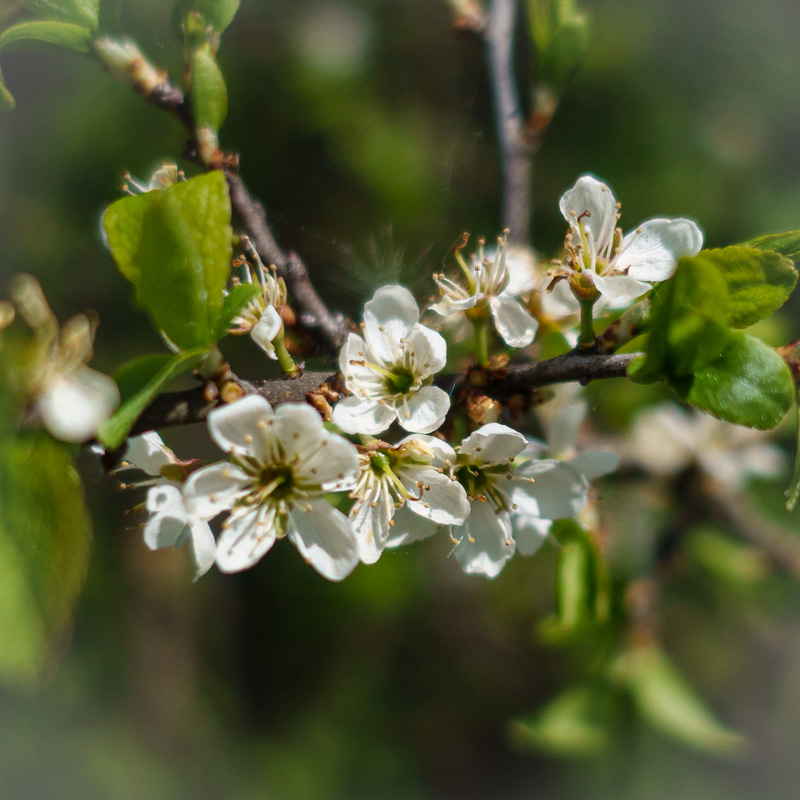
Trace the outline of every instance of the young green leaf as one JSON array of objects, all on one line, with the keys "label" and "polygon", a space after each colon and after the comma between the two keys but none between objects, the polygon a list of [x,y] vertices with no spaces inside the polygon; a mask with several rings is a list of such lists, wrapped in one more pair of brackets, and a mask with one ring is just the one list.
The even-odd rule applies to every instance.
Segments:
[{"label": "young green leaf", "polygon": [[651,331],[648,343],[645,363],[630,376],[638,382],[646,383],[661,379],[689,375],[720,356],[726,345],[730,332],[727,323],[727,285],[718,268],[701,254],[681,260],[673,277],[659,286],[653,296],[650,320]]},{"label": "young green leaf", "polygon": [[755,238],[742,243],[738,246],[745,248],[754,248],[759,250],[776,252],[788,258],[794,262],[800,261],[800,230],[771,234]]},{"label": "young green leaf", "polygon": [[216,332],[216,340],[218,341],[225,336],[233,320],[242,310],[246,306],[261,293],[261,289],[259,285],[255,284],[242,284],[233,288],[226,296],[220,316]]},{"label": "young green leaf", "polygon": [[214,341],[224,300],[224,289],[229,276],[232,251],[231,209],[226,180],[221,172],[214,171],[168,188],[116,201],[106,212],[103,222],[114,258],[123,274],[134,284],[138,303],[145,309],[160,330],[182,350],[210,346]]},{"label": "young green leaf", "polygon": [[20,23],[7,29],[0,34],[0,49],[4,49],[10,45],[22,42],[38,42],[50,44],[74,51],[85,53],[89,53],[92,36],[91,29],[70,23],[50,21],[34,21]]},{"label": "young green leaf", "polygon": [[791,260],[775,252],[743,247],[732,246],[723,249],[705,250],[698,255],[718,268],[728,286],[728,323],[735,328],[747,327],[767,317],[784,304],[793,290],[797,281],[797,273]]},{"label": "young green leaf", "polygon": [[43,20],[67,22],[94,30],[98,27],[99,0],[20,0],[22,6]]},{"label": "young green leaf", "polygon": [[628,689],[642,719],[654,728],[694,748],[719,755],[734,755],[741,752],[746,741],[741,735],[722,726],[712,715],[660,648],[654,645],[635,647],[626,652],[615,666],[615,670]]},{"label": "young green leaf", "polygon": [[115,376],[120,389],[122,400],[120,407],[101,428],[97,437],[105,447],[111,450],[120,447],[127,437],[134,424],[144,410],[174,379],[195,367],[202,359],[205,353],[204,349],[181,352],[173,355],[163,354],[141,357],[124,365]]},{"label": "young green leaf", "polygon": [[4,82],[2,72],[0,69],[0,110],[7,111],[12,111],[15,107],[15,101],[13,96],[8,90]]},{"label": "young green leaf", "polygon": [[700,369],[692,376],[671,381],[673,388],[690,404],[725,421],[763,430],[774,428],[778,425],[794,401],[794,384],[789,368],[776,352],[758,339],[739,332],[732,332],[725,350],[718,359]]},{"label": "young green leaf", "polygon": [[240,5],[240,0],[181,0],[180,8],[184,14],[193,12],[198,13],[204,18],[205,22],[213,28],[217,33],[221,33],[231,24]]},{"label": "young green leaf", "polygon": [[191,82],[191,91],[196,125],[198,129],[209,129],[216,134],[221,128],[226,117],[228,104],[226,84],[217,64],[208,47],[201,47],[193,52],[192,57]]},{"label": "young green leaf", "polygon": [[35,688],[66,632],[86,571],[91,539],[91,524],[84,502],[82,486],[74,464],[66,448],[42,434],[0,442],[0,642],[0,681],[22,688]]}]

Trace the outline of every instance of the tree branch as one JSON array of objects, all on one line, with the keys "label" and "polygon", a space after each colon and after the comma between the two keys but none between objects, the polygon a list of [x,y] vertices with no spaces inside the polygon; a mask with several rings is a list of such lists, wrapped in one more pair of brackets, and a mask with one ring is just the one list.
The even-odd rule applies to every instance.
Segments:
[{"label": "tree branch", "polygon": [[498,133],[502,175],[503,227],[510,229],[509,240],[520,245],[530,245],[531,196],[533,143],[529,140],[515,81],[513,58],[514,29],[517,10],[517,0],[492,0],[489,23],[486,38]]}]

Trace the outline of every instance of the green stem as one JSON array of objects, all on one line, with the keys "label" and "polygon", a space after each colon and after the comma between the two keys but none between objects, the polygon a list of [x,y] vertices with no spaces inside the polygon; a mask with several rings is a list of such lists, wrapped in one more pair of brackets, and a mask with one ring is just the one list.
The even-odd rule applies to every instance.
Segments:
[{"label": "green stem", "polygon": [[579,300],[580,306],[580,333],[578,341],[578,346],[583,349],[592,349],[596,346],[596,342],[593,327],[593,307],[596,301],[592,300]]},{"label": "green stem", "polygon": [[278,361],[284,373],[292,377],[299,375],[299,369],[286,348],[284,337],[284,328],[282,327],[279,333],[273,341],[273,344]]},{"label": "green stem", "polygon": [[485,367],[489,365],[488,340],[488,331],[487,320],[483,319],[473,321],[475,340],[476,361],[479,365]]},{"label": "green stem", "polygon": [[798,445],[795,460],[794,471],[791,483],[785,494],[786,499],[785,506],[788,511],[793,511],[800,497],[800,386],[795,392]]}]

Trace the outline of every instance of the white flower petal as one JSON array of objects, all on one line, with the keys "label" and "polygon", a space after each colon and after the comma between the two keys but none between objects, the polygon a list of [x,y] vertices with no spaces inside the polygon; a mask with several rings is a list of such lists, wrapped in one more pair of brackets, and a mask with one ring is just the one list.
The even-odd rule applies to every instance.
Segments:
[{"label": "white flower petal", "polygon": [[616,453],[610,451],[598,450],[581,452],[570,461],[570,465],[573,467],[589,481],[601,476],[608,474],[616,470],[619,464],[619,458]]},{"label": "white flower petal", "polygon": [[352,572],[359,560],[358,546],[351,522],[341,513],[322,498],[311,498],[295,503],[294,509],[289,513],[290,525],[289,536],[305,560],[309,563],[322,575],[331,581],[340,581]]},{"label": "white flower petal", "polygon": [[444,526],[421,517],[411,511],[405,505],[396,511],[394,518],[394,525],[391,529],[389,538],[386,544],[387,548],[395,548],[408,545],[428,538],[444,530]]},{"label": "white flower petal", "polygon": [[195,581],[208,571],[215,562],[216,554],[216,541],[209,525],[206,521],[190,519],[189,523],[191,531],[191,547],[192,559],[195,569]]},{"label": "white flower petal", "polygon": [[397,472],[401,480],[409,491],[415,494],[419,493],[418,484],[422,484],[422,496],[420,500],[408,500],[407,504],[410,510],[423,517],[444,525],[462,525],[469,515],[470,507],[465,490],[458,482],[430,467],[410,467]]},{"label": "white flower petal", "polygon": [[266,354],[270,358],[274,360],[277,358],[274,346],[273,341],[280,332],[282,325],[282,320],[276,309],[272,306],[267,306],[256,325],[251,329],[250,336],[255,342]]},{"label": "white flower petal", "polygon": [[519,454],[527,445],[527,440],[525,436],[509,427],[499,423],[487,423],[464,440],[460,448],[460,452],[469,456],[476,461],[482,462],[486,464],[503,463]]},{"label": "white flower petal", "polygon": [[489,502],[473,501],[467,525],[454,530],[454,537],[460,540],[452,552],[464,571],[469,574],[481,574],[489,578],[494,578],[500,573],[506,561],[514,555],[515,547],[508,512],[495,513],[495,507]]},{"label": "white flower petal", "polygon": [[373,353],[385,362],[391,363],[397,360],[400,340],[406,338],[415,324],[419,322],[419,310],[416,302],[408,289],[399,285],[388,285],[378,289],[372,299],[366,303],[364,308],[365,334],[366,341]]},{"label": "white flower petal", "polygon": [[406,348],[411,352],[415,353],[414,363],[418,368],[417,374],[423,378],[436,373],[443,369],[446,363],[446,341],[439,333],[420,324],[416,324],[407,338]]},{"label": "white flower petal", "polygon": [[376,481],[372,489],[365,497],[358,500],[351,510],[349,517],[356,535],[360,561],[369,564],[375,563],[380,557],[389,537],[390,523],[395,513],[395,506],[388,489],[384,486],[382,481]]},{"label": "white flower petal", "polygon": [[[572,516],[584,508],[588,500],[587,494],[588,484],[585,478],[569,464],[551,459],[544,459],[526,463],[516,471],[514,479],[507,482],[504,487],[509,493],[512,503],[518,506],[520,513],[552,520]],[[534,478],[534,483],[529,482],[527,478]]]},{"label": "white flower petal", "polygon": [[152,431],[129,439],[125,456],[125,460],[137,468],[153,476],[161,475],[161,469],[176,462],[176,458],[170,449],[165,446],[161,438],[156,432]]},{"label": "white flower petal", "polygon": [[[597,251],[603,250],[612,240],[616,224],[616,201],[609,187],[588,174],[578,179],[575,185],[562,196],[559,206],[562,213],[575,231],[579,234],[578,218],[582,217],[581,221],[586,231],[591,237]],[[576,235],[575,244],[580,242]]]},{"label": "white flower petal", "polygon": [[596,287],[611,307],[621,307],[629,304],[652,288],[650,284],[642,282],[626,275],[610,275],[602,276],[594,274],[592,278]]},{"label": "white flower petal", "polygon": [[540,277],[537,267],[537,260],[532,248],[516,245],[509,245],[506,249],[506,266],[508,273],[508,282],[503,290],[502,294],[509,297],[514,297],[532,291],[539,281]]},{"label": "white flower petal", "polygon": [[87,367],[81,367],[68,375],[58,374],[48,385],[47,389],[39,399],[38,408],[45,426],[54,437],[63,441],[73,443],[81,443],[93,437],[99,428],[111,415],[119,402],[119,390],[113,379]]},{"label": "white flower petal", "polygon": [[399,441],[394,447],[398,448],[414,439],[421,442],[433,451],[433,458],[431,462],[434,466],[445,467],[448,460],[451,464],[455,463],[456,457],[455,450],[447,443],[437,437],[424,434],[417,433],[408,435]]},{"label": "white flower petal", "polygon": [[523,306],[519,300],[511,297],[496,296],[489,299],[489,303],[496,329],[500,335],[509,346],[519,348],[528,346],[533,340],[538,327],[538,323]]},{"label": "white flower petal", "polygon": [[211,437],[223,451],[254,456],[260,461],[265,461],[274,448],[274,435],[271,431],[271,423],[274,417],[274,413],[269,403],[260,395],[248,395],[232,403],[219,407],[210,412],[208,419],[208,427]]},{"label": "white flower petal", "polygon": [[183,491],[184,502],[188,514],[195,518],[210,520],[219,514],[232,508],[237,499],[250,489],[250,480],[242,469],[224,461],[203,468],[192,473],[184,484]]},{"label": "white flower petal", "polygon": [[511,514],[511,520],[517,553],[523,556],[530,556],[536,553],[541,547],[550,531],[552,525],[551,521],[524,514]]},{"label": "white flower petal", "polygon": [[416,392],[407,395],[407,410],[401,405],[398,410],[399,421],[403,428],[412,432],[429,433],[438,429],[443,422],[450,407],[450,398],[444,390],[434,386],[425,386]]},{"label": "white flower petal", "polygon": [[620,249],[620,254],[615,263],[616,269],[623,270],[629,267],[628,276],[641,281],[662,281],[671,277],[680,258],[697,254],[702,247],[703,235],[696,223],[687,219],[659,219],[648,220],[624,237]]},{"label": "white flower petal", "polygon": [[397,413],[392,406],[370,399],[362,399],[356,396],[348,396],[334,405],[332,420],[339,428],[347,433],[354,434],[367,434],[374,435],[382,432],[388,428],[397,417]]},{"label": "white flower petal", "polygon": [[178,487],[167,482],[163,482],[149,488],[146,499],[146,508],[152,514],[144,527],[144,540],[148,547],[153,550],[172,546],[176,546],[188,523],[188,518],[181,492]]},{"label": "white flower petal", "polygon": [[227,573],[238,572],[251,567],[261,559],[275,543],[276,537],[274,514],[272,508],[266,512],[262,507],[256,506],[240,513],[234,513],[226,520],[216,547],[216,562],[219,569]]},{"label": "white flower petal", "polygon": [[479,300],[483,298],[483,293],[477,292],[463,299],[452,298],[446,295],[438,302],[429,306],[429,309],[437,313],[442,316],[447,316],[464,311],[475,306]]}]

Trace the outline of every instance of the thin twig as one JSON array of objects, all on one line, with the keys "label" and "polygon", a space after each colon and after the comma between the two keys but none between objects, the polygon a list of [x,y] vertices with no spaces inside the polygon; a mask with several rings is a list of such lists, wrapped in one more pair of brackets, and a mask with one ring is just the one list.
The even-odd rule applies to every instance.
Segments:
[{"label": "thin twig", "polygon": [[533,147],[528,135],[514,76],[513,47],[517,0],[493,0],[486,38],[498,133],[502,176],[503,227],[510,229],[509,240],[520,245],[530,245],[530,233]]}]

